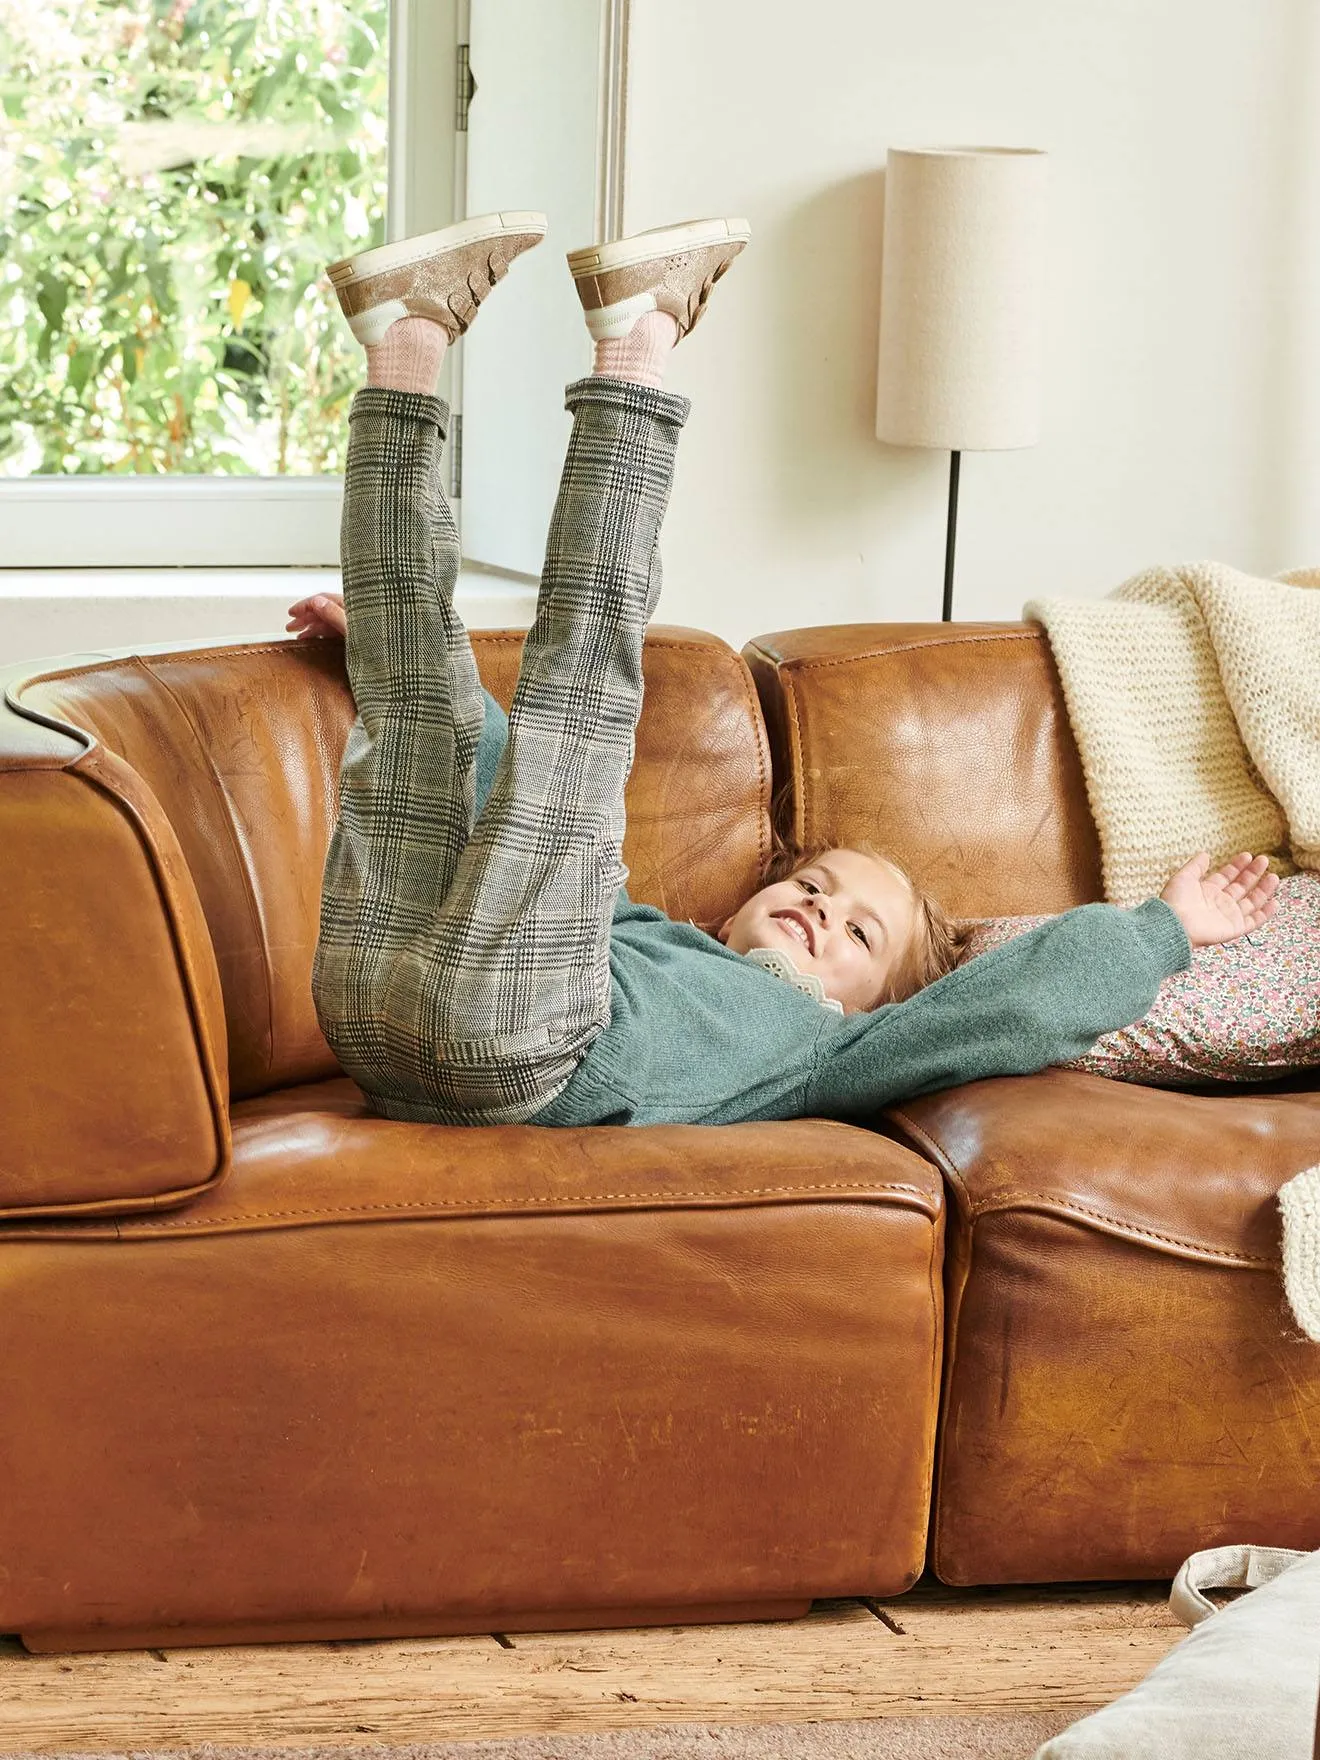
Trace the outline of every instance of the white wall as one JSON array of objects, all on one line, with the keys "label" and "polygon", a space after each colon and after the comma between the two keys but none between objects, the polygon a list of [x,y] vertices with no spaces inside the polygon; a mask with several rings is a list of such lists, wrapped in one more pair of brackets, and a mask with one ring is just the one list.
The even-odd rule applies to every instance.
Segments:
[{"label": "white wall", "polygon": [[809,8],[776,0],[633,0],[626,203],[627,231],[704,213],[747,213],[755,236],[675,360],[669,383],[695,400],[666,527],[663,619],[713,628],[730,639],[815,622],[939,618],[948,456],[888,449],[872,437],[886,147],[956,142],[1041,146],[1051,151],[1052,257],[1044,440],[1031,451],[964,455],[955,613],[966,618],[1017,617],[1025,598],[1042,593],[1099,594],[1150,562],[1212,556],[1264,572],[1320,559],[1320,14],[1315,0],[1083,0],[833,0]]},{"label": "white wall", "polygon": [[[737,644],[756,633],[816,622],[937,619],[940,610],[947,457],[885,448],[873,438],[884,159],[888,145],[955,141],[1045,146],[1052,154],[1052,241],[1044,439],[1031,451],[964,455],[955,609],[962,618],[1012,618],[1037,593],[1101,593],[1150,562],[1212,556],[1263,572],[1320,560],[1320,0],[829,0],[810,8],[778,0],[633,0],[625,225],[630,230],[705,213],[747,213],[755,237],[674,359],[670,383],[695,400],[666,529],[662,619],[712,628]],[[166,573],[141,588],[44,604],[20,578],[0,576],[0,657],[282,627],[283,582],[249,580],[232,593],[195,580],[179,595]],[[498,601],[470,608],[475,621],[525,621],[531,603]]]}]

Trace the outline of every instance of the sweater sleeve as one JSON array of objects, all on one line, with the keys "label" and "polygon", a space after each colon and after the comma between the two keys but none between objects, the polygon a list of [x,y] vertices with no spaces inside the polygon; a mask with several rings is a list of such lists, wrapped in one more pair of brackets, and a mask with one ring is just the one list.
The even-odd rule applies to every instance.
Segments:
[{"label": "sweater sleeve", "polygon": [[501,706],[488,692],[484,693],[484,716],[483,727],[475,758],[475,813],[479,815],[490,793],[501,756],[507,742],[508,720]]},{"label": "sweater sleeve", "polygon": [[1133,1024],[1149,1010],[1164,979],[1191,964],[1191,948],[1178,917],[1163,900],[1153,899],[1132,910],[1097,904],[1076,908],[969,962],[904,1002],[846,1018],[822,1038],[808,1095],[811,1111],[835,1117],[869,1113],[892,1101],[995,1076],[1032,1073],[1082,1055],[1104,1034]]}]

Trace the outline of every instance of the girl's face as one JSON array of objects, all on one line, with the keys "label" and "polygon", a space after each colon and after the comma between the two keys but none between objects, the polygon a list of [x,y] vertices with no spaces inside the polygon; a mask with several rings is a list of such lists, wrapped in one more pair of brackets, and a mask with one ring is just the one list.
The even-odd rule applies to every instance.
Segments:
[{"label": "girl's face", "polygon": [[846,1013],[872,1010],[887,997],[889,976],[910,945],[916,929],[917,907],[912,888],[901,872],[882,859],[849,849],[830,850],[786,879],[759,890],[720,928],[719,939],[736,952],[746,953],[755,948],[774,948],[785,954],[800,972],[820,978],[827,995],[841,1002]]}]

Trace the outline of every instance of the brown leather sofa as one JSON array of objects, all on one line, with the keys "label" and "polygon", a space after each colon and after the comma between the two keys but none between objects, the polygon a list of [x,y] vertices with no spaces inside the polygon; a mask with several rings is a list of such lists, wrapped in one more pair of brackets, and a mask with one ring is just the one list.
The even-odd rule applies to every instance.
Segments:
[{"label": "brown leather sofa", "polygon": [[[1303,1548],[1320,1547],[1320,1349],[1298,1330],[1281,1292],[1276,1191],[1292,1174],[1320,1160],[1320,1070],[1285,1091],[1198,1094],[1148,1089],[1059,1070],[945,1091],[892,1109],[882,1127],[942,1171],[948,1199],[945,1358],[930,1563],[949,1585],[1170,1577],[1192,1550],[1242,1540]],[[810,844],[869,837],[909,868],[957,914],[972,916],[1056,911],[1102,897],[1098,845],[1054,667],[1039,625],[820,628],[759,639],[746,650],[765,704],[777,770],[793,787],[794,834]]]},{"label": "brown leather sofa", "polygon": [[[9,670],[0,720],[0,1316],[0,1628],[43,1650],[791,1616],[817,1596],[897,1593],[930,1562],[952,1584],[1167,1575],[1193,1548],[1238,1539],[1320,1546],[1316,1443],[1320,1353],[1291,1329],[1280,1293],[1272,1194],[1289,1173],[1320,1158],[1320,1095],[1308,1090],[1213,1099],[1130,1089],[1060,1072],[933,1095],[862,1127],[825,1122],[632,1130],[444,1129],[374,1119],[318,1034],[308,983],[339,757],[353,714],[338,644],[272,641],[79,657]],[[772,782],[783,785],[802,838],[879,840],[967,914],[1061,908],[1099,893],[1094,837],[1048,654],[1022,625],[800,631],[751,643],[746,659],[697,631],[653,631],[626,846],[633,895],[710,926],[754,889],[769,849]],[[487,685],[508,702],[520,638],[498,633],[475,641]]]}]

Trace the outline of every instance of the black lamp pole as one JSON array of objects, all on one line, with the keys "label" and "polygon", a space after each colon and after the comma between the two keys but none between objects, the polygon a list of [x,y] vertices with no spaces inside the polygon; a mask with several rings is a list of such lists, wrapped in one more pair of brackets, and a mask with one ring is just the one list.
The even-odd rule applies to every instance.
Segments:
[{"label": "black lamp pole", "polygon": [[960,466],[960,451],[951,451],[950,460],[949,491],[946,543],[942,621],[951,622],[952,610],[954,563]]}]

